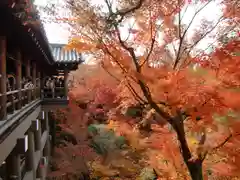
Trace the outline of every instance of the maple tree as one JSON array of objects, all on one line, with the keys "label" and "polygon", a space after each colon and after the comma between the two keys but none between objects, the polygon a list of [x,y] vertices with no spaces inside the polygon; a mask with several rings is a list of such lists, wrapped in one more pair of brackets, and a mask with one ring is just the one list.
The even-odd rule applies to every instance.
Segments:
[{"label": "maple tree", "polygon": [[[97,93],[102,101],[108,99],[103,95],[107,92],[114,91],[113,87],[117,85],[118,95],[104,104],[110,104],[109,127],[119,134],[124,135],[135,149],[144,148],[148,152],[149,162],[158,172],[158,176],[162,178],[179,178],[188,179],[188,175],[194,180],[200,180],[212,173],[217,175],[240,176],[236,169],[240,166],[239,147],[239,105],[238,101],[240,97],[239,88],[239,64],[240,58],[233,53],[240,51],[239,40],[233,38],[226,44],[217,47],[209,54],[198,50],[199,43],[207,37],[218,38],[225,35],[212,33],[224,23],[223,29],[229,24],[235,28],[239,20],[239,2],[224,0],[219,4],[225,8],[225,13],[215,21],[201,21],[199,28],[191,29],[191,25],[199,13],[210,4],[211,0],[199,5],[189,24],[183,24],[183,18],[190,3],[181,0],[159,1],[154,0],[118,1],[111,1],[105,0],[105,11],[85,0],[70,0],[67,5],[72,11],[71,23],[73,36],[67,48],[73,48],[82,53],[91,53],[106,73],[92,75],[95,79],[105,80],[105,85],[109,83],[111,77],[115,81],[114,86],[111,85],[109,90],[97,92],[95,87],[101,87],[94,80],[90,82],[93,86],[83,90],[92,97]],[[134,105],[139,105],[146,111],[140,119],[127,117],[125,110]],[[154,132],[142,137],[141,128],[137,127],[134,133],[130,122],[134,124],[150,124],[150,130]],[[132,19],[136,26],[131,26],[126,30],[121,30],[121,26],[125,26]],[[83,92],[79,85],[75,91]],[[161,164],[157,162],[153,158],[161,160]],[[124,38],[123,31],[128,31]]]}]

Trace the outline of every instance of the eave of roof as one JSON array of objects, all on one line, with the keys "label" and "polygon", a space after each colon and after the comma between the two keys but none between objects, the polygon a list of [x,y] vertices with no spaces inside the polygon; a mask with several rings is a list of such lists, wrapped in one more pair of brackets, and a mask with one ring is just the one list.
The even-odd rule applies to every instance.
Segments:
[{"label": "eave of roof", "polygon": [[[25,26],[23,21],[21,24],[26,27],[23,27],[26,29],[26,33],[30,34],[34,43],[41,53],[42,53],[46,60],[48,64],[52,65],[54,63],[54,59],[52,53],[51,54],[51,49],[49,45],[48,40],[46,36],[45,29],[44,31],[43,25],[38,14],[36,14],[36,18],[35,21],[37,21],[41,24],[38,26],[34,26],[30,24],[26,24]],[[21,21],[21,17],[16,16],[16,11],[14,8],[16,5],[16,3],[12,1],[6,0],[1,0],[0,5],[0,6],[10,10],[9,11],[20,21]],[[27,3],[30,3],[31,7],[34,8],[34,6],[31,0]]]},{"label": "eave of roof", "polygon": [[81,54],[77,52],[77,51],[73,49],[69,50],[70,49],[65,49],[66,44],[50,44],[53,56],[54,56],[55,63],[67,64],[70,63],[80,63],[82,62],[82,58]]}]

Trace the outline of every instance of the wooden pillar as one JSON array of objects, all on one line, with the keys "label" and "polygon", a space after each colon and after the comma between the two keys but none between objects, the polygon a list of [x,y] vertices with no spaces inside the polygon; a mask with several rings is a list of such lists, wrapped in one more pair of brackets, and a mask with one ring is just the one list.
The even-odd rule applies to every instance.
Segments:
[{"label": "wooden pillar", "polygon": [[54,118],[53,120],[52,113],[50,117],[49,118],[51,119],[49,119],[51,126],[50,127],[51,137],[52,135],[51,142],[51,154],[54,155],[54,150],[56,143],[56,121]]},{"label": "wooden pillar", "polygon": [[32,179],[35,180],[36,178],[36,173],[34,169],[35,169],[35,159],[34,155],[35,151],[34,142],[34,135],[32,131],[31,130],[30,128],[28,131],[28,149],[26,153],[26,167],[27,171],[31,171],[33,172],[33,176]]},{"label": "wooden pillar", "polygon": [[42,175],[44,174],[43,169],[41,166],[41,161],[38,165],[36,173],[36,177],[41,179],[45,176]]},{"label": "wooden pillar", "polygon": [[41,149],[41,124],[39,120],[35,120],[33,121],[32,122],[32,129],[34,133],[34,134],[35,150],[37,151]]},{"label": "wooden pillar", "polygon": [[6,91],[6,37],[0,37],[0,71],[1,79],[0,83],[1,87],[0,86],[1,99],[0,97],[1,101],[0,106],[1,106],[0,111],[0,120],[6,120],[7,114],[7,108],[6,104],[7,100]]},{"label": "wooden pillar", "polygon": [[50,140],[50,136],[48,136],[47,139],[46,143],[43,150],[43,156],[47,158],[47,159],[49,163],[49,159],[51,150]]},{"label": "wooden pillar", "polygon": [[6,160],[6,166],[7,174],[6,172],[7,178],[7,180],[21,180],[21,158],[19,152],[18,154],[16,147],[9,155]]},{"label": "wooden pillar", "polygon": [[38,91],[37,89],[38,93],[38,98],[42,97],[41,96],[41,87],[42,89],[41,84],[41,74],[39,70],[37,73],[38,80],[39,78],[38,82],[37,87],[38,85]]},{"label": "wooden pillar", "polygon": [[42,121],[43,122],[43,126],[42,127],[44,131],[49,131],[49,120],[48,111],[44,111],[44,117]]},{"label": "wooden pillar", "polygon": [[[26,65],[25,63],[26,67],[26,75],[27,77],[31,77],[30,70],[31,66],[30,65],[30,60],[28,59],[26,59]],[[31,90],[27,90],[27,102],[28,104],[31,100]]]},{"label": "wooden pillar", "polygon": [[17,51],[17,55],[16,68],[16,89],[19,90],[17,97],[19,101],[18,102],[16,107],[17,109],[21,109],[22,105],[22,95],[21,91],[22,87],[22,61],[21,52],[19,51]]},{"label": "wooden pillar", "polygon": [[32,73],[33,71],[32,77],[33,75],[32,79],[33,79],[34,90],[32,91],[33,93],[33,99],[36,99],[36,64],[37,63],[33,62],[33,66],[32,69],[33,67],[32,71],[33,69]]},{"label": "wooden pillar", "polygon": [[68,95],[68,70],[66,69],[64,69],[64,83],[65,93],[65,97],[69,96]]},{"label": "wooden pillar", "polygon": [[46,74],[42,72],[40,75],[42,75],[40,76],[44,78],[42,78],[40,84],[41,82],[41,98],[44,98],[45,94],[44,96],[44,92],[45,84],[44,79],[47,75]]}]

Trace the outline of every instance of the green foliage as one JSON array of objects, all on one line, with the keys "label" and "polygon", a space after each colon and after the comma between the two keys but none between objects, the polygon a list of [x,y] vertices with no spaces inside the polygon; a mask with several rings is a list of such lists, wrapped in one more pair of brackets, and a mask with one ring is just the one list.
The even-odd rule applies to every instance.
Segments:
[{"label": "green foliage", "polygon": [[132,117],[136,117],[140,115],[141,113],[141,109],[139,108],[133,107],[129,107],[127,110],[126,115]]},{"label": "green foliage", "polygon": [[95,125],[92,124],[88,126],[88,132],[91,133],[97,133],[97,127],[96,129]]},{"label": "green foliage", "polygon": [[227,116],[221,116],[215,113],[213,116],[213,119],[219,123],[223,124],[227,123],[227,119],[228,121]]},{"label": "green foliage", "polygon": [[103,155],[114,150],[121,148],[125,143],[125,138],[122,136],[116,136],[113,130],[110,130],[105,127],[107,126],[103,124],[99,124],[97,125],[91,125],[88,127],[90,132],[95,132],[90,145],[97,153]]}]

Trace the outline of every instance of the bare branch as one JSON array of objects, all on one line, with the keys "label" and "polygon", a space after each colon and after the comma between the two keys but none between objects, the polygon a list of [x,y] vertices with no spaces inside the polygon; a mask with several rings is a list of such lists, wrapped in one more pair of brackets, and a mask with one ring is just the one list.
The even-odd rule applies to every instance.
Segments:
[{"label": "bare branch", "polygon": [[[142,64],[139,66],[142,67],[147,61],[148,63],[148,61],[153,50],[156,39],[156,33],[157,35],[156,31],[153,37],[153,28],[152,21],[150,21],[151,29],[151,36],[152,40],[151,41],[151,45],[148,53],[146,58]],[[150,13],[150,20],[151,18],[151,11]]]},{"label": "bare branch", "polygon": [[[182,45],[184,41],[186,33],[187,33],[194,20],[199,13],[211,2],[213,1],[211,0],[209,1],[202,7],[194,13],[193,17],[190,22],[186,29],[183,33],[183,34],[180,38],[180,40],[177,54],[176,59],[174,63],[173,68],[176,69],[177,65],[179,62],[181,57],[180,56]],[[181,28],[181,24],[178,26],[180,26],[179,29]]]},{"label": "bare branch", "polygon": [[216,150],[224,146],[233,136],[231,133],[225,140],[215,147],[213,149],[212,147],[212,151]]},{"label": "bare branch", "polygon": [[223,18],[223,16],[221,16],[218,20],[216,24],[215,22],[215,25],[209,30],[204,34],[200,37],[202,38],[199,38],[193,45],[188,48],[187,48],[187,47],[183,50],[182,55],[186,50],[189,49],[187,53],[188,55],[194,47],[203,39],[215,29],[219,24]]},{"label": "bare branch", "polygon": [[189,6],[187,6],[182,15],[182,16],[180,20],[181,20],[181,22],[184,17],[186,13]]},{"label": "bare branch", "polygon": [[[123,41],[126,42],[129,38],[131,33],[130,30],[126,39]],[[135,22],[131,25],[130,29],[132,29],[134,26],[136,22],[136,20],[133,21]]]},{"label": "bare branch", "polygon": [[202,54],[202,52],[204,52],[205,51],[216,42],[220,40],[221,38],[225,36],[236,27],[236,25],[234,26],[222,35],[218,38],[212,43],[207,46],[207,48],[206,48],[201,52],[196,54],[194,57],[194,58]]},{"label": "bare branch", "polygon": [[231,134],[227,137],[226,137],[224,141],[219,144],[211,149],[212,150],[207,151],[203,154],[202,161],[206,158],[207,154],[211,151],[212,152],[217,150],[221,148],[233,138],[240,135],[240,133],[237,133],[239,134],[235,134],[233,137],[233,134]]}]

